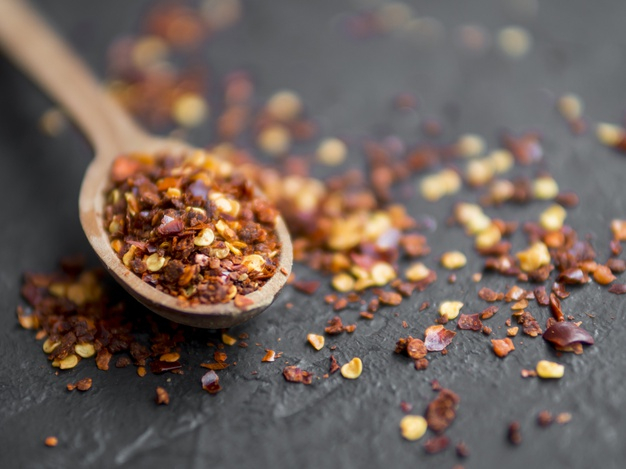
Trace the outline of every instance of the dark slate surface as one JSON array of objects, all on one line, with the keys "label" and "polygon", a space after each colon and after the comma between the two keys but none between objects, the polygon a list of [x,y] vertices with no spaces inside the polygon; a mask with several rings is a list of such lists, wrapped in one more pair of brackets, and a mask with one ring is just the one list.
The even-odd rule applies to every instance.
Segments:
[{"label": "dark slate surface", "polygon": [[[357,355],[364,360],[364,373],[356,382],[336,375],[307,387],[285,382],[280,373],[286,360],[320,375],[327,371],[329,348],[315,353],[305,342],[306,333],[320,331],[333,313],[320,297],[330,289],[326,285],[312,298],[287,288],[269,311],[232,333],[249,333],[251,348],[227,350],[237,365],[219,373],[225,391],[210,397],[200,388],[201,363],[213,354],[204,344],[218,336],[206,331],[184,349],[185,375],[136,377],[134,367],[101,372],[85,359],[77,369],[55,375],[31,332],[19,329],[15,316],[21,272],[28,270],[52,271],[62,254],[90,251],[78,223],[77,202],[80,180],[90,157],[90,148],[73,128],[52,139],[38,132],[38,118],[51,103],[4,59],[0,57],[0,242],[0,464],[3,468],[78,467],[452,467],[461,462],[466,468],[525,467],[624,467],[626,422],[623,378],[626,371],[624,300],[591,283],[564,301],[565,311],[582,321],[597,341],[581,356],[565,355],[557,359],[566,366],[565,378],[555,382],[521,379],[519,371],[555,354],[541,339],[515,338],[517,350],[503,361],[491,354],[486,336],[460,331],[446,356],[434,356],[428,371],[416,372],[408,359],[392,354],[396,339],[407,334],[419,335],[435,318],[434,308],[417,313],[421,301],[436,303],[452,296],[475,310],[486,306],[475,294],[482,285],[503,289],[508,281],[489,276],[477,285],[469,277],[482,265],[461,230],[442,227],[453,200],[427,204],[416,198],[408,204],[413,215],[430,214],[440,221],[439,228],[428,236],[434,252],[426,260],[432,266],[440,252],[454,246],[470,253],[470,266],[460,271],[456,285],[447,285],[443,271],[437,284],[396,308],[384,308],[372,322],[359,321],[356,333],[326,340],[341,363]],[[438,18],[446,29],[443,42],[431,48],[416,47],[400,35],[355,42],[339,35],[333,25],[360,2],[343,0],[247,2],[244,21],[212,42],[205,54],[216,78],[239,66],[252,71],[262,98],[278,88],[292,88],[302,94],[311,115],[320,121],[323,134],[342,136],[355,143],[365,136],[400,135],[410,143],[419,139],[418,125],[425,115],[443,119],[448,141],[464,131],[481,133],[495,146],[499,129],[540,129],[545,137],[545,166],[553,171],[562,188],[577,190],[581,205],[569,213],[568,224],[591,236],[602,260],[607,257],[610,219],[625,216],[624,158],[600,146],[591,134],[573,138],[553,107],[554,96],[571,91],[583,97],[589,121],[621,121],[625,101],[626,3],[614,1],[541,2],[537,18],[521,19],[502,1],[414,2],[418,14]],[[117,35],[131,30],[148,2],[56,0],[37,4],[102,77],[107,44]],[[472,455],[460,462],[451,450],[436,456],[425,455],[421,443],[403,441],[398,429],[403,399],[420,412],[434,395],[429,382],[435,378],[462,397],[457,419],[447,433],[453,441],[466,440]],[[512,62],[493,48],[477,58],[460,51],[453,40],[456,27],[470,23],[483,25],[491,34],[506,24],[519,23],[531,30],[535,46],[527,58]],[[390,99],[399,91],[415,92],[421,101],[418,112],[401,115],[391,109]],[[535,423],[537,413],[543,409],[572,412],[571,424],[541,429]],[[505,218],[532,219],[544,204],[490,211]],[[522,423],[523,445],[514,448],[506,442],[506,425],[514,419]],[[85,394],[67,393],[65,384],[90,376],[94,381],[93,389]],[[167,408],[152,402],[157,384],[167,388],[173,401]],[[263,346],[285,353],[273,364],[262,363]],[[53,450],[42,445],[47,435],[56,435],[61,443]],[[193,135],[195,144],[206,144],[212,136],[202,132]],[[300,278],[319,278],[316,274],[296,265]],[[357,319],[357,309],[341,313],[346,323]],[[351,164],[359,165],[358,145],[352,146]],[[492,319],[498,336],[506,315]],[[549,312],[531,307],[542,324]]]}]

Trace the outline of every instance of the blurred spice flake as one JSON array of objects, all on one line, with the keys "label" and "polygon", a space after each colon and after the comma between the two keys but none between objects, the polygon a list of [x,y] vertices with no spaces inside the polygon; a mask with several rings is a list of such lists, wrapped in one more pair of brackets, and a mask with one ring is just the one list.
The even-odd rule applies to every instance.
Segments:
[{"label": "blurred spice flake", "polygon": [[[486,302],[512,303],[510,314],[494,314],[504,307],[492,305],[474,314],[461,314],[457,323],[458,334],[443,325],[454,318],[432,314],[432,325],[414,335],[424,335],[424,341],[410,336],[398,340],[395,351],[411,357],[418,372],[427,368],[432,354],[445,354],[454,337],[482,330],[486,347],[502,358],[516,348],[510,337],[490,339],[493,328],[481,323],[499,316],[512,337],[520,332],[531,339],[541,335],[560,352],[583,353],[583,345],[593,345],[593,337],[561,302],[570,296],[569,285],[610,285],[626,268],[625,262],[619,258],[626,235],[626,220],[612,220],[610,249],[602,262],[591,243],[566,224],[567,210],[578,206],[578,196],[570,190],[563,190],[546,167],[543,137],[539,132],[503,132],[496,147],[490,149],[482,136],[467,133],[447,143],[434,143],[428,139],[411,145],[397,138],[366,138],[359,149],[349,140],[330,135],[322,136],[296,91],[278,89],[259,109],[253,79],[244,71],[234,71],[217,81],[208,74],[208,65],[197,62],[197,52],[213,36],[236,24],[244,10],[239,0],[205,0],[196,8],[180,2],[157,4],[145,16],[140,34],[119,39],[110,47],[108,87],[113,96],[151,130],[181,136],[190,129],[214,127],[216,139],[206,148],[210,153],[233,162],[269,196],[283,214],[293,235],[295,260],[332,276],[330,284],[339,293],[325,296],[335,311],[364,306],[359,317],[372,321],[381,307],[393,307],[438,281],[435,267],[414,260],[430,254],[427,236],[438,227],[434,218],[413,219],[400,199],[417,191],[418,197],[434,202],[471,188],[479,202],[460,201],[454,205],[448,229],[459,227],[473,240],[476,253],[484,259],[483,269],[517,281],[539,284],[527,290],[516,285],[502,293],[481,284],[477,297]],[[149,314],[131,317],[120,302],[110,301],[103,291],[99,271],[85,271],[79,261],[64,260],[61,273],[27,274],[21,291],[29,306],[18,308],[18,319],[23,328],[35,330],[53,366],[70,370],[83,359],[94,358],[99,369],[107,370],[114,354],[129,353],[140,377],[144,375],[149,361],[152,372],[182,373],[180,361],[169,359],[187,339],[187,329],[160,321]],[[401,31],[403,38],[431,45],[441,40],[445,28],[437,18],[419,17],[403,2],[390,2],[382,6],[347,17],[342,25],[351,37],[361,38]],[[444,388],[425,412],[431,432],[442,433],[454,420],[460,398],[453,392]],[[498,32],[495,43],[509,58],[520,58],[531,51],[532,38],[527,30],[509,25]],[[490,278],[477,271],[475,256],[451,248],[440,257],[442,266],[482,282]],[[584,134],[583,104],[578,95],[562,95],[556,107],[575,135]],[[536,220],[505,220],[489,214],[508,204],[526,205],[553,202]],[[490,33],[476,24],[459,28],[460,46],[476,54],[491,45]],[[595,135],[601,143],[622,152],[626,146],[626,132],[621,126],[599,123]],[[203,388],[211,394],[222,390],[216,371],[229,367],[224,352],[214,353],[215,362],[200,365],[210,370],[201,379]],[[282,368],[286,381],[312,384],[313,373],[292,365]],[[397,111],[416,109],[420,105],[410,93],[400,92],[393,103]],[[328,336],[356,330],[356,325],[344,326],[340,318],[332,315],[325,330]],[[438,435],[429,439],[424,449],[432,454],[449,447],[448,436]],[[320,279],[290,282],[303,294],[314,295],[321,286]],[[315,164],[340,167],[325,181],[309,177]],[[315,155],[292,155],[293,144],[302,141],[314,142]],[[366,156],[367,172],[351,168],[349,155],[359,150]],[[446,123],[431,119],[423,125],[426,136],[441,135]],[[50,135],[59,131],[58,115],[51,113],[42,124]],[[512,444],[521,444],[521,425],[513,421],[507,432]],[[514,253],[512,235],[522,231],[528,246]],[[625,294],[624,282],[606,288],[608,293]],[[328,376],[341,369],[333,355]],[[324,349],[324,341],[317,336],[313,352]],[[535,370],[521,370],[522,377],[537,377]],[[280,356],[267,349],[265,362]],[[428,310],[430,302],[421,300],[419,311]],[[543,329],[533,314],[546,321]],[[510,327],[515,319],[521,327]],[[339,340],[350,340],[348,333]]]}]

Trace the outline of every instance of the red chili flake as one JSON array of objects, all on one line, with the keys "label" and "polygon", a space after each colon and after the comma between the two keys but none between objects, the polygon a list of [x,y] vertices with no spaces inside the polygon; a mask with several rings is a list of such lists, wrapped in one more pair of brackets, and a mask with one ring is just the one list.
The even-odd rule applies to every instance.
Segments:
[{"label": "red chili flake", "polygon": [[499,308],[498,306],[494,305],[493,305],[486,308],[480,313],[479,314],[480,319],[485,320],[490,318],[498,312]]},{"label": "red chili flake", "polygon": [[447,329],[445,329],[443,325],[433,325],[426,329],[424,342],[428,351],[442,351],[451,343],[456,333]]},{"label": "red chili flake", "polygon": [[302,383],[308,385],[312,383],[312,374],[299,368],[295,366],[286,366],[283,371],[283,375],[286,380],[290,382],[298,383]]},{"label": "red chili flake", "polygon": [[557,282],[565,284],[583,284],[589,282],[589,278],[587,274],[580,268],[576,267],[577,268],[571,268],[561,272],[557,278]]},{"label": "red chili flake", "polygon": [[426,309],[430,306],[430,303],[427,301],[425,301],[420,305],[419,310],[420,312],[425,310]]},{"label": "red chili flake", "polygon": [[348,299],[344,297],[340,298],[338,298],[333,305],[333,309],[336,311],[340,311],[344,309],[348,306]]},{"label": "red chili flake", "polygon": [[116,360],[115,367],[118,368],[124,368],[128,366],[132,363],[129,357],[125,356],[121,356]]},{"label": "red chili flake", "polygon": [[435,454],[443,451],[449,446],[450,442],[449,438],[444,435],[440,435],[431,438],[427,440],[424,444],[424,450],[429,454]]},{"label": "red chili flake", "polygon": [[438,392],[442,390],[443,388],[440,383],[437,379],[433,379],[430,384],[431,384],[431,389],[434,391]]},{"label": "red chili flake", "polygon": [[537,372],[536,371],[531,369],[532,370],[526,369],[522,369],[521,372],[521,376],[524,378],[535,377],[537,376]]},{"label": "red chili flake", "polygon": [[235,307],[236,307],[242,310],[245,310],[246,308],[254,303],[254,301],[247,297],[242,295],[237,294],[235,297],[234,302]]},{"label": "red chili flake", "polygon": [[415,284],[409,282],[405,282],[399,281],[400,282],[395,282],[392,286],[396,291],[404,297],[410,297],[415,289],[416,288]]},{"label": "red chili flake", "polygon": [[231,365],[230,364],[223,362],[218,362],[214,363],[201,363],[200,366],[211,370],[222,370],[227,368]]},{"label": "red chili flake", "polygon": [[348,333],[352,333],[356,330],[357,326],[356,324],[350,324],[352,325],[348,325],[344,326],[344,331]]},{"label": "red chili flake", "polygon": [[510,443],[514,445],[518,445],[522,443],[521,427],[520,423],[515,421],[509,424],[507,431],[507,437]]},{"label": "red chili flake", "polygon": [[485,335],[490,335],[492,332],[492,328],[488,326],[483,326],[482,333]]},{"label": "red chili flake", "polygon": [[293,283],[294,288],[295,288],[301,292],[305,293],[310,295],[315,293],[319,289],[321,282],[316,280],[306,281],[302,280],[298,280]]},{"label": "red chili flake", "polygon": [[424,256],[430,253],[430,249],[427,243],[426,237],[422,235],[418,234],[404,234],[400,239],[400,243],[407,255],[411,257],[417,257]]},{"label": "red chili flake", "polygon": [[436,436],[431,438],[424,443],[424,447],[425,451],[429,454],[435,454],[440,452],[444,450],[449,446],[450,442],[449,438],[445,435]]},{"label": "red chili flake", "polygon": [[534,289],[534,295],[536,300],[538,304],[542,306],[546,306],[549,305],[549,297],[546,291],[546,290],[545,286],[541,285],[543,286],[539,286]]},{"label": "red chili flake", "polygon": [[415,286],[418,291],[424,291],[426,288],[437,280],[437,276],[436,271],[432,270],[428,273],[427,277],[417,282],[415,282]]},{"label": "red chili flake", "polygon": [[409,327],[407,322],[406,321],[402,321],[402,327],[406,329],[407,328]]},{"label": "red chili flake", "polygon": [[456,410],[460,401],[459,395],[448,389],[442,389],[434,400],[430,402],[427,408],[425,417],[428,423],[428,427],[435,433],[441,433],[446,430],[456,417]]},{"label": "red chili flake", "polygon": [[113,355],[105,348],[101,348],[97,353],[96,360],[96,364],[99,369],[105,371],[109,369],[109,363]]},{"label": "red chili flake", "polygon": [[561,205],[566,208],[573,208],[579,204],[579,198],[576,193],[572,192],[561,192],[555,197],[555,202]]},{"label": "red chili flake", "polygon": [[595,281],[599,284],[603,285],[607,285],[616,280],[616,276],[614,275],[609,267],[604,265],[598,265],[593,273],[593,277]]},{"label": "red chili flake", "polygon": [[594,345],[594,340],[590,333],[584,329],[571,322],[562,321],[564,322],[556,322],[549,326],[543,335],[544,339],[554,345],[557,350],[562,351],[572,351],[578,354],[582,353],[582,348],[581,344]]},{"label": "red chili flake", "polygon": [[383,291],[378,294],[379,301],[383,304],[397,306],[402,302],[402,297],[399,293],[387,291]]},{"label": "red chili flake", "polygon": [[202,388],[211,394],[215,394],[221,391],[223,389],[219,383],[219,377],[215,371],[211,370],[205,374],[201,377]]},{"label": "red chili flake", "polygon": [[517,315],[517,322],[522,325],[522,331],[527,335],[532,337],[536,337],[544,332],[543,331],[536,320],[530,313],[526,311],[522,311],[521,314]]},{"label": "red chili flake", "polygon": [[515,347],[511,339],[507,337],[503,339],[493,339],[491,340],[494,353],[500,358],[506,357],[511,351],[515,350]]},{"label": "red chili flake", "polygon": [[373,298],[368,304],[367,310],[371,313],[374,313],[378,311],[380,304],[380,302],[378,298]]},{"label": "red chili flake", "polygon": [[410,413],[413,407],[413,405],[405,401],[401,401],[400,406],[401,409],[403,413]]},{"label": "red chili flake", "polygon": [[538,413],[537,420],[538,425],[545,428],[546,427],[550,425],[554,422],[554,419],[551,413],[552,412],[546,411],[548,410],[544,410]]},{"label": "red chili flake", "polygon": [[76,383],[76,389],[83,392],[88,390],[91,389],[93,383],[92,378],[83,378]]},{"label": "red chili flake", "polygon": [[359,313],[361,318],[369,320],[371,320],[375,317],[374,316],[372,313],[364,311],[363,311]]},{"label": "red chili flake", "polygon": [[166,390],[162,387],[157,387],[156,390],[156,396],[155,400],[158,405],[169,405],[170,401],[170,399],[169,395]]},{"label": "red chili flake", "polygon": [[181,369],[182,367],[181,363],[177,361],[171,362],[167,362],[159,360],[154,360],[150,362],[150,368],[151,372],[155,374],[159,374],[170,371]]},{"label": "red chili flake", "polygon": [[619,295],[626,293],[626,284],[624,283],[616,283],[611,286],[608,290],[608,292]]},{"label": "red chili flake", "polygon": [[276,357],[276,353],[274,350],[266,349],[266,352],[263,358],[262,357],[262,362],[272,362],[274,361]]},{"label": "red chili flake", "polygon": [[608,260],[606,264],[609,268],[614,274],[618,274],[623,272],[626,271],[626,261],[619,259],[612,258]]},{"label": "red chili flake", "polygon": [[555,282],[552,287],[552,291],[558,298],[563,299],[567,298],[570,294],[570,293],[565,290],[565,288],[564,284],[557,282]]},{"label": "red chili flake", "polygon": [[457,322],[457,326],[459,329],[466,330],[480,331],[482,329],[483,325],[479,318],[479,314],[477,313],[475,314],[461,314]]},{"label": "red chili flake", "polygon": [[424,357],[425,358],[421,358],[414,361],[414,366],[417,371],[421,371],[427,369],[429,365],[429,363],[428,359]]},{"label": "red chili flake", "polygon": [[505,295],[504,300],[507,302],[518,301],[526,296],[526,291],[518,286],[514,285],[514,286],[510,288],[508,292]]},{"label": "red chili flake", "polygon": [[455,446],[455,449],[456,453],[459,458],[465,458],[469,457],[470,453],[470,452],[469,448],[465,442],[461,441]]},{"label": "red chili flake", "polygon": [[326,334],[331,335],[337,335],[343,332],[344,330],[344,326],[340,317],[338,316],[334,316],[333,318],[328,321],[328,325],[325,329]]},{"label": "red chili flake", "polygon": [[478,293],[479,298],[483,299],[484,301],[493,302],[499,300],[503,299],[502,298],[501,294],[498,293],[493,290],[486,287],[483,287]]},{"label": "red chili flake", "polygon": [[410,338],[406,344],[406,352],[409,357],[415,359],[415,360],[423,358],[427,355],[428,350],[427,350],[426,346],[422,340],[414,338]]},{"label": "red chili flake", "polygon": [[560,301],[554,293],[550,293],[550,308],[553,316],[556,320],[560,322],[565,320],[564,314],[563,314]]},{"label": "red chili flake", "polygon": [[452,284],[456,283],[457,278],[456,274],[453,273],[448,276],[448,283]]}]

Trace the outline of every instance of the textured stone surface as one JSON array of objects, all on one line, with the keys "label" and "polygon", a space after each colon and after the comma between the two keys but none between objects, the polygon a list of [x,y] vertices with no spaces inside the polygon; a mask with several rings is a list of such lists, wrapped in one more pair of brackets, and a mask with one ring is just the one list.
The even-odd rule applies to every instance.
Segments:
[{"label": "textured stone surface", "polygon": [[[416,373],[411,360],[393,353],[396,340],[410,334],[418,338],[437,316],[436,305],[450,297],[465,303],[467,312],[478,312],[488,305],[476,296],[482,285],[501,291],[511,282],[487,274],[478,285],[470,277],[482,265],[462,231],[443,227],[453,199],[428,204],[416,197],[409,205],[412,215],[430,214],[439,221],[439,229],[427,235],[433,252],[425,261],[432,267],[440,253],[453,247],[468,253],[468,266],[457,273],[457,284],[447,285],[443,271],[437,284],[396,307],[382,308],[373,321],[358,320],[358,309],[341,312],[345,324],[358,322],[356,333],[326,338],[340,364],[358,355],[365,366],[360,379],[347,382],[338,374],[321,380],[329,365],[329,348],[316,352],[305,342],[308,332],[320,333],[333,312],[321,299],[330,289],[326,282],[313,298],[287,288],[267,312],[230,333],[249,333],[249,349],[228,348],[229,359],[238,364],[218,373],[224,390],[214,397],[201,390],[200,377],[207,371],[197,365],[213,355],[204,343],[219,340],[219,335],[205,331],[183,350],[184,375],[136,377],[134,366],[102,372],[86,360],[74,370],[55,375],[33,334],[18,327],[14,312],[19,300],[20,273],[26,270],[53,270],[60,255],[90,251],[78,222],[77,201],[80,182],[91,153],[81,136],[73,129],[52,140],[38,132],[37,119],[51,104],[0,56],[0,313],[0,459],[2,467],[311,467],[450,467],[460,462],[451,449],[435,456],[426,455],[421,444],[404,441],[399,434],[402,400],[421,413],[434,395],[429,382],[435,378],[462,398],[456,419],[446,433],[454,443],[466,441],[472,456],[461,463],[468,468],[589,467],[621,468],[625,459],[626,399],[621,387],[626,370],[624,299],[595,284],[578,289],[563,304],[564,312],[581,321],[597,342],[581,356],[565,354],[559,358],[541,338],[514,337],[516,350],[502,361],[492,354],[489,338],[505,336],[506,306],[484,324],[494,327],[493,336],[459,330],[445,357],[435,353],[427,370]],[[534,50],[519,62],[505,59],[493,49],[480,57],[468,57],[454,46],[454,28],[467,23],[481,24],[491,33],[515,21],[500,1],[416,2],[416,13],[438,18],[447,30],[445,42],[431,49],[416,48],[397,36],[355,41],[340,37],[332,25],[357,3],[345,0],[277,1],[247,2],[245,20],[203,50],[216,78],[241,65],[252,70],[262,97],[282,87],[300,91],[312,116],[318,118],[324,135],[345,137],[353,144],[366,135],[396,134],[414,143],[422,116],[438,116],[445,124],[447,140],[466,132],[481,133],[494,146],[500,129],[540,129],[545,137],[546,163],[563,189],[577,190],[582,204],[570,212],[567,221],[582,234],[589,233],[602,261],[608,255],[609,220],[626,216],[626,196],[623,189],[626,160],[599,145],[591,134],[574,138],[553,108],[553,98],[567,91],[582,96],[589,120],[620,122],[624,110],[626,62],[624,58],[626,4],[613,1],[542,2],[536,19],[520,21],[534,34]],[[55,0],[37,3],[102,76],[106,46],[116,35],[130,31],[147,2]],[[557,360],[566,366],[564,379],[552,382],[520,378],[521,368],[532,369],[539,359]],[[418,113],[399,114],[390,108],[391,97],[402,91],[414,91],[420,100]],[[286,361],[316,374],[311,387],[287,383],[281,374]],[[535,417],[543,410],[573,413],[570,424],[538,428]],[[504,219],[537,217],[543,205],[494,210]],[[506,443],[506,429],[513,419],[521,423],[523,442],[518,448]],[[85,394],[67,393],[65,384],[92,376],[93,388]],[[162,385],[171,396],[170,406],[155,406],[154,389]],[[260,363],[266,347],[284,352],[274,363]],[[550,312],[533,304],[530,310],[542,325]],[[196,131],[191,138],[197,145],[210,142],[211,134]],[[315,279],[317,275],[299,265],[294,269],[301,279]],[[60,439],[57,448],[47,448],[42,441],[51,434]],[[358,151],[351,151],[351,164],[359,165]],[[419,313],[419,305],[426,300],[433,306]],[[515,242],[520,248],[524,241],[520,233]]]}]

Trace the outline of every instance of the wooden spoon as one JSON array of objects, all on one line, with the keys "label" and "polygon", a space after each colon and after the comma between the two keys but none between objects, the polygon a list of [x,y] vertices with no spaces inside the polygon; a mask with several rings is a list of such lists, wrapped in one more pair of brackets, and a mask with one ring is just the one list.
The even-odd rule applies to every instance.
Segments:
[{"label": "wooden spoon", "polygon": [[174,297],[161,292],[146,283],[124,266],[111,247],[107,232],[103,225],[104,192],[107,187],[111,164],[117,155],[137,152],[177,154],[190,151],[191,147],[181,142],[151,136],[144,132],[110,96],[106,94],[86,67],[38,15],[23,0],[0,0],[0,45],[17,64],[54,99],[59,103],[82,130],[95,149],[95,157],[84,175],[79,198],[79,210],[82,227],[93,248],[113,277],[134,297],[154,312],[173,321],[193,326],[218,329],[230,327],[248,320],[265,310],[285,283],[291,270],[293,254],[291,240],[283,219],[279,217],[276,222],[276,231],[282,247],[279,262],[279,270],[261,289],[245,296],[254,302],[243,310],[232,303],[189,306]]}]

